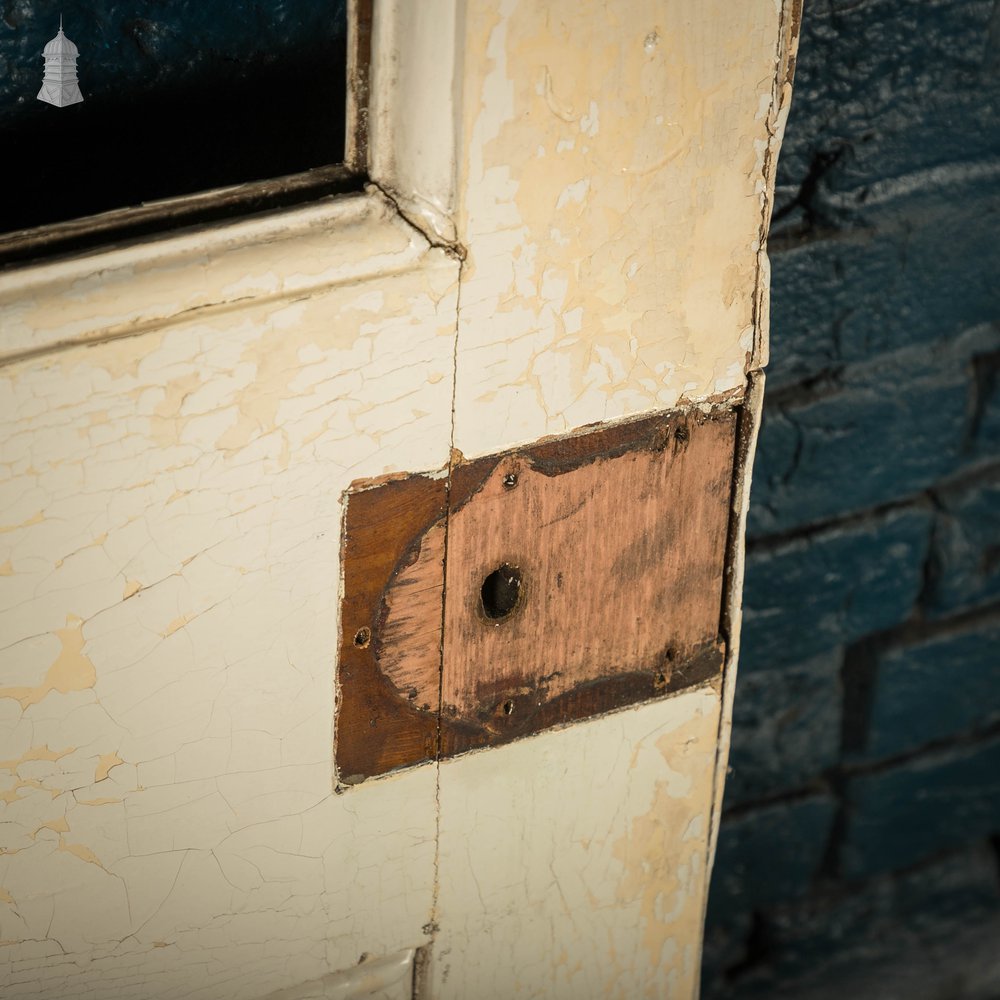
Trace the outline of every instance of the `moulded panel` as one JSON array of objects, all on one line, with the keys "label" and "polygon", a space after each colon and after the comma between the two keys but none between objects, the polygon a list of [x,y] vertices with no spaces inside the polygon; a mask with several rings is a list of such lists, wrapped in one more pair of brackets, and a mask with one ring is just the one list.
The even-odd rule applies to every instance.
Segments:
[{"label": "moulded panel", "polygon": [[223,226],[187,231],[129,246],[113,246],[99,253],[59,258],[36,267],[0,271],[0,358],[6,360],[79,342],[92,342],[156,330],[180,317],[191,319],[196,313],[211,314],[290,297],[306,297],[331,286],[404,271],[416,267],[428,248],[425,238],[396,215],[385,198],[370,195],[323,199],[303,208],[255,216]]},{"label": "moulded panel", "polygon": [[[139,336],[68,348],[0,368],[2,553],[0,557],[0,727],[3,828],[0,877],[0,980],[11,994],[45,998],[85,995],[143,1000],[169,995],[217,1000],[264,996],[354,965],[364,952],[387,955],[422,944],[432,901],[436,818],[434,770],[412,772],[341,797],[334,793],[330,741],[334,704],[342,490],[356,477],[448,461],[457,263],[427,246],[405,272],[353,282],[183,318]],[[154,271],[118,307],[127,312],[165,275]]]},{"label": "moulded panel", "polygon": [[708,882],[705,843],[710,817],[720,702],[716,686],[704,686],[672,697],[536,736],[487,753],[472,754],[441,763],[440,884],[431,970],[435,1000],[505,1000],[510,997],[568,997],[597,1000],[694,997],[698,987],[703,906]]},{"label": "moulded panel", "polygon": [[332,973],[319,979],[270,994],[263,1000],[414,1000],[414,973],[418,966],[416,949],[407,949],[394,955],[375,958],[367,956],[352,968]]}]

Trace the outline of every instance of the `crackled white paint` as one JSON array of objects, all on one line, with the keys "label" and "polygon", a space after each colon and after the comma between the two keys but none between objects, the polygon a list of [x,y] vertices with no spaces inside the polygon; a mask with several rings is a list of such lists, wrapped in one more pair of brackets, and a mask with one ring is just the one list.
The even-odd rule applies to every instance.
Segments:
[{"label": "crackled white paint", "polygon": [[606,419],[739,393],[766,340],[758,284],[774,154],[788,105],[774,90],[787,45],[784,5],[773,0],[644,0],[624,6],[590,0],[506,1],[468,5],[464,38],[464,88],[460,110],[463,140],[458,163],[457,235],[468,251],[462,283],[456,412],[456,446],[468,457]]},{"label": "crackled white paint", "polygon": [[[333,792],[332,750],[342,491],[356,478],[446,467],[453,444],[470,456],[610,418],[719,397],[737,400],[766,351],[766,228],[775,157],[788,104],[787,62],[794,49],[793,0],[644,0],[625,9],[588,0],[435,3],[440,32],[410,3],[382,3],[376,23],[373,175],[407,216],[377,191],[0,275],[0,990],[6,998],[347,998],[382,968],[402,996],[415,947],[430,946],[429,995],[441,998],[694,996],[711,847],[722,788],[734,663],[727,664],[724,698],[712,685],[515,744]],[[738,624],[738,588],[727,609]]]},{"label": "crackled white paint", "polygon": [[[363,952],[381,956],[421,944],[431,902],[436,819],[433,769],[414,771],[365,788],[364,797],[333,794],[331,755],[342,492],[354,478],[445,463],[448,451],[457,264],[422,241],[374,203],[363,219],[319,236],[310,228],[280,256],[264,243],[244,250],[287,291],[226,310],[195,310],[142,334],[56,350],[0,368],[0,465],[3,469],[0,599],[1,824],[0,829],[0,980],[12,996],[257,997],[354,965]],[[40,332],[57,343],[90,333],[80,316],[103,322],[106,310],[54,278],[43,295],[22,297],[13,313],[36,316]],[[170,272],[179,297],[214,267],[228,267],[229,245],[197,261],[170,259],[135,278],[136,297],[113,300],[120,312],[148,308]],[[356,261],[393,243],[406,268],[389,275],[375,258],[360,279]],[[296,293],[323,261],[325,287]],[[329,266],[349,249],[352,262],[341,275]]]},{"label": "crackled white paint", "polygon": [[441,769],[441,881],[434,957],[434,997],[510,997],[677,998],[695,996],[700,968],[700,935],[707,860],[705,851],[720,708],[718,691],[707,686],[661,702],[599,718],[517,743],[500,753],[483,753],[444,763]]}]

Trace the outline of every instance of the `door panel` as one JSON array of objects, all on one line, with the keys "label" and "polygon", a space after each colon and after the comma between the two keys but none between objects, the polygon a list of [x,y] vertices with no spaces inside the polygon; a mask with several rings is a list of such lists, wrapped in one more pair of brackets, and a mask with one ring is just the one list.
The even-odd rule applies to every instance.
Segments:
[{"label": "door panel", "polygon": [[[738,642],[743,527],[767,340],[767,232],[774,167],[790,93],[799,3],[654,0],[622,8],[594,2],[381,1],[372,20],[371,186],[365,194],[0,273],[0,684],[0,980],[10,996],[142,998],[341,995],[359,959],[413,962],[419,997],[694,997],[716,818],[720,806]],[[354,594],[342,567],[345,495],[360,482],[434,472],[448,497],[479,458],[673,411],[684,420],[726,414],[726,456],[736,456],[712,536],[713,566],[723,566],[718,636],[726,661],[686,688],[654,698],[444,760],[442,736],[421,764],[346,787],[334,775],[340,609]],[[444,615],[439,693],[463,690],[471,670]],[[569,625],[607,659],[597,616],[578,611]],[[614,531],[641,548],[650,533],[625,511]],[[561,551],[590,545],[590,528],[560,536]],[[535,528],[525,519],[515,533],[530,550]],[[502,516],[490,544],[515,536]],[[442,537],[442,578],[454,568]]]},{"label": "door panel", "polygon": [[[342,492],[355,477],[447,462],[458,265],[422,241],[399,272],[386,277],[383,261],[359,281],[356,264],[327,273],[327,288],[266,298],[220,311],[207,306],[136,336],[62,348],[0,368],[4,517],[0,672],[4,783],[0,979],[26,996],[256,997],[355,965],[362,954],[383,956],[421,944],[433,897],[436,813],[434,769],[415,770],[366,789],[364,800],[334,794],[331,755]],[[202,282],[206,296],[225,294],[226,280],[210,285],[205,275],[224,265],[209,247],[205,266],[170,257],[153,265],[162,282]],[[65,285],[34,307],[79,323],[89,308]],[[377,211],[348,237],[391,246],[395,219]],[[316,266],[308,228],[285,280],[292,287]],[[115,297],[119,311],[149,308],[153,292],[139,280],[133,302]],[[326,260],[337,261],[345,235],[326,235]]]}]

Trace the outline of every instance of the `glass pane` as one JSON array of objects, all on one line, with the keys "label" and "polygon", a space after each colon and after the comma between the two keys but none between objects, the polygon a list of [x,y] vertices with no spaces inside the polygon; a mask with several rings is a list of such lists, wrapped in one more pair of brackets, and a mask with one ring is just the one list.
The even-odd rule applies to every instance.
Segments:
[{"label": "glass pane", "polygon": [[[343,160],[346,77],[346,0],[275,0],[271,2],[184,0],[134,0],[130,3],[14,0],[0,8],[0,182],[0,233],[220,186],[265,179]],[[45,61],[42,50],[58,33],[62,14],[64,35],[78,50],[76,68],[82,102],[57,105],[37,99],[45,80],[49,99],[74,101],[72,52],[60,41]]]}]

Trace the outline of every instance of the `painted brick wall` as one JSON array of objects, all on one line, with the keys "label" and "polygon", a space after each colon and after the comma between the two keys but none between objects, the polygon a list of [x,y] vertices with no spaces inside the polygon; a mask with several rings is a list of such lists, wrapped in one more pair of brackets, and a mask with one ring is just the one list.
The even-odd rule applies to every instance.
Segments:
[{"label": "painted brick wall", "polygon": [[781,157],[772,237],[772,359],[751,503],[744,643],[736,700],[731,768],[709,911],[702,995],[709,997],[835,996],[848,980],[857,995],[895,996],[885,978],[866,995],[865,977],[944,947],[943,957],[903,996],[995,997],[978,972],[969,928],[997,926],[1000,902],[1000,408],[1000,4],[987,0],[813,0],[807,3],[792,112]]}]

